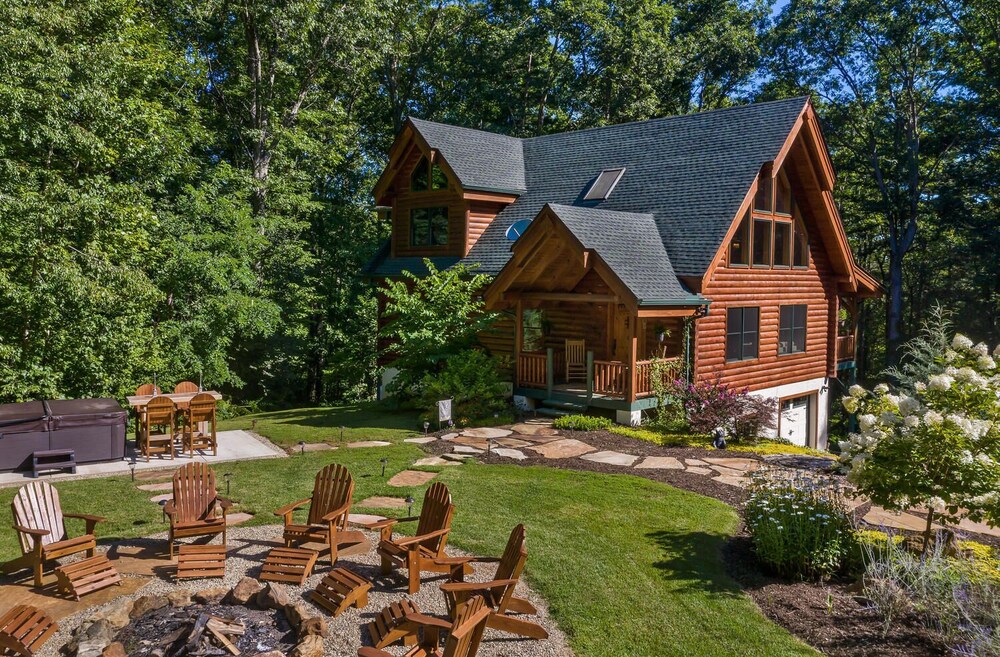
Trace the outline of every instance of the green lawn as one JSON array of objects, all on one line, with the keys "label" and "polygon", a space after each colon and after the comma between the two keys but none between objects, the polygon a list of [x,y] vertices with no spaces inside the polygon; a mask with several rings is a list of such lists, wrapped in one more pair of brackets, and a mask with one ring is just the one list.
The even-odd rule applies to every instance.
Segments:
[{"label": "green lawn", "polygon": [[[438,468],[453,493],[457,508],[452,543],[469,551],[499,555],[512,526],[521,521],[528,527],[529,557],[526,577],[548,601],[553,615],[579,657],[654,657],[674,655],[816,655],[812,650],[766,619],[725,573],[720,556],[721,545],[739,523],[735,511],[721,502],[634,476],[577,472],[542,467],[492,466],[469,463],[460,467]],[[403,414],[376,415],[371,406],[293,411],[258,415],[257,430],[278,443],[331,439],[331,428],[355,419],[345,439],[386,438],[396,443],[389,447],[312,452],[287,458],[219,464],[220,490],[225,491],[224,472],[231,472],[231,495],[241,510],[256,514],[251,524],[277,523],[273,509],[309,495],[316,470],[333,461],[346,464],[356,479],[355,500],[375,495],[422,498],[422,489],[388,488],[386,480],[424,454],[418,447],[399,442],[413,422]],[[102,541],[165,532],[159,507],[147,499],[155,494],[137,490],[128,477],[63,482],[58,485],[66,511],[102,514],[110,519],[97,530]],[[14,532],[0,531],[0,559],[10,559],[18,553]],[[8,504],[16,490],[0,488],[0,504]],[[385,477],[381,476],[381,457],[389,459]]]},{"label": "green lawn", "polygon": [[336,407],[303,408],[248,415],[220,422],[219,430],[250,429],[256,420],[256,431],[282,446],[295,446],[300,440],[309,443],[326,442],[333,444],[344,442],[364,440],[394,440],[419,435],[421,425],[417,412],[412,410],[393,410],[386,403],[367,402]]}]

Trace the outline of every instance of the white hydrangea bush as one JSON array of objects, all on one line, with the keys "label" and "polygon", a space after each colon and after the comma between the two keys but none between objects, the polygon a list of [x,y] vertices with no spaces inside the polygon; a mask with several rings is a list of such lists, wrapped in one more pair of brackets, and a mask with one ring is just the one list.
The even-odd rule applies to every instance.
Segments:
[{"label": "white hydrangea bush", "polygon": [[935,516],[954,523],[964,517],[998,526],[1000,520],[1000,346],[991,352],[984,343],[975,344],[968,337],[958,334],[936,361],[934,371],[908,389],[892,390],[883,383],[869,391],[858,385],[852,386],[842,404],[848,412],[857,414],[858,430],[841,443],[841,464],[858,491],[884,507],[897,510],[916,508],[926,509],[928,530]]}]

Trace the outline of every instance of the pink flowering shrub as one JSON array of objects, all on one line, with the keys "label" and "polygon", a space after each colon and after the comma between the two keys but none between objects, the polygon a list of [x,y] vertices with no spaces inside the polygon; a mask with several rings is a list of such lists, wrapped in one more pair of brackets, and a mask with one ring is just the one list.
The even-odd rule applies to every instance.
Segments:
[{"label": "pink flowering shrub", "polygon": [[719,382],[690,383],[678,378],[671,384],[670,395],[678,400],[691,430],[696,433],[709,434],[719,428],[725,430],[728,440],[749,442],[756,441],[768,431],[774,430],[777,425],[777,404],[775,399],[752,395],[745,389],[735,390]]}]

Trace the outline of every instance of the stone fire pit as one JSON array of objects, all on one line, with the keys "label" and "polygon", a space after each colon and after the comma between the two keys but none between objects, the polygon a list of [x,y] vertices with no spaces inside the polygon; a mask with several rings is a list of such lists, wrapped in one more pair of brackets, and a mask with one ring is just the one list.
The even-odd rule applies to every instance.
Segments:
[{"label": "stone fire pit", "polygon": [[[60,620],[60,631],[37,653],[38,657],[133,657],[211,657],[231,655],[215,637],[202,638],[185,648],[192,626],[204,615],[243,624],[245,633],[229,637],[243,656],[251,657],[354,657],[361,645],[371,645],[366,626],[382,608],[407,596],[426,614],[444,616],[447,610],[439,586],[446,578],[425,574],[419,594],[406,596],[405,572],[381,577],[375,552],[340,559],[338,563],[373,581],[368,606],[361,610],[351,608],[335,619],[307,600],[308,594],[330,570],[328,561],[320,561],[303,587],[261,583],[256,579],[268,551],[280,543],[281,526],[232,528],[229,533],[229,555],[226,578],[174,582],[169,568],[160,569],[159,576],[133,594]],[[522,639],[488,629],[478,655],[482,657],[573,657],[564,636],[549,618],[546,602],[522,584],[517,594],[528,599],[540,610],[535,620],[548,630],[550,638],[544,641]],[[494,573],[493,565],[480,565],[468,581],[487,581]],[[148,538],[119,545],[150,544]],[[394,645],[388,651],[401,655],[406,650]],[[463,554],[449,548],[449,555]]]}]

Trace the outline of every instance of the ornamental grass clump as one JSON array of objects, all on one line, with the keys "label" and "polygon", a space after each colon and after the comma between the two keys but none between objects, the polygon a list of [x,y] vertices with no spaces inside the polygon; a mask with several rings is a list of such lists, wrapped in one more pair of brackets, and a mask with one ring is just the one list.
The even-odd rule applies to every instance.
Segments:
[{"label": "ornamental grass clump", "polygon": [[832,481],[824,477],[797,476],[793,478],[777,479],[763,473],[753,477],[745,510],[745,520],[758,558],[778,575],[791,578],[826,579],[840,571],[855,549],[855,539],[849,514],[843,501],[843,493]]}]

